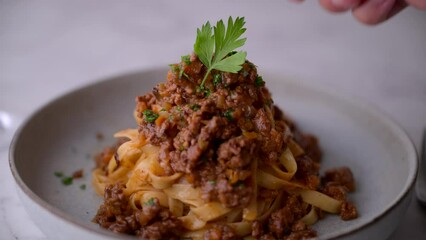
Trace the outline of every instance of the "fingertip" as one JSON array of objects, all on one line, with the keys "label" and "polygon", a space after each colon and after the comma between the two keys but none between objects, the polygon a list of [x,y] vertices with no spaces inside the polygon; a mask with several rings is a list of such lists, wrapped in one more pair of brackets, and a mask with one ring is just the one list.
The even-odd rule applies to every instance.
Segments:
[{"label": "fingertip", "polygon": [[395,0],[384,0],[382,1],[372,1],[366,2],[360,6],[356,8],[353,9],[352,13],[355,18],[362,23],[368,25],[375,25],[380,23],[386,20],[390,14],[392,10],[395,3]]},{"label": "fingertip", "polygon": [[361,1],[362,0],[320,0],[320,5],[325,9],[331,12],[344,12],[349,10],[359,5]]},{"label": "fingertip", "polygon": [[386,18],[381,19],[379,18],[375,18],[367,17],[364,15],[355,14],[353,11],[353,13],[354,17],[360,22],[366,25],[367,25],[371,26],[376,25],[386,20]]},{"label": "fingertip", "polygon": [[422,10],[426,10],[426,0],[406,0],[407,3],[412,6]]}]

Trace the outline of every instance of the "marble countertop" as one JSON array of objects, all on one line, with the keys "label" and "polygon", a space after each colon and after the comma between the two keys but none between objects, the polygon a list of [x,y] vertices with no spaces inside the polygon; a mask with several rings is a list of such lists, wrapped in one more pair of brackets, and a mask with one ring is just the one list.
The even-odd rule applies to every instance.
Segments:
[{"label": "marble countertop", "polygon": [[[413,9],[407,9],[394,19],[375,27],[368,27],[355,22],[350,14],[332,15],[319,8],[317,1],[310,1],[303,4],[293,4],[282,1],[111,1],[78,0],[74,1],[0,1],[0,110],[10,112],[22,119],[53,98],[80,86],[104,77],[138,69],[144,69],[179,61],[180,56],[192,51],[196,28],[207,20],[215,21],[230,16],[246,16],[248,41],[245,47],[249,57],[261,70],[265,69],[282,72],[307,82],[313,82],[342,93],[356,96],[376,105],[400,124],[419,148],[422,131],[426,126],[426,13]],[[17,196],[14,181],[9,170],[7,150],[1,149],[0,157],[0,239],[47,239],[30,219]],[[413,200],[404,218],[390,239],[420,239],[426,235],[426,209]]]}]

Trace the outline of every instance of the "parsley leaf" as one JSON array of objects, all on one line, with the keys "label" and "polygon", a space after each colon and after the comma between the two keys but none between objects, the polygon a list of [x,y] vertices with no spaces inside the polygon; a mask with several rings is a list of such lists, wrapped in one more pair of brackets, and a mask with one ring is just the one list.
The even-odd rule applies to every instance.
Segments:
[{"label": "parsley leaf", "polygon": [[203,97],[209,97],[211,93],[211,90],[209,88],[205,88],[200,86],[198,88],[197,86],[196,92],[198,93],[202,93],[203,95]]},{"label": "parsley leaf", "polygon": [[256,77],[255,81],[255,85],[259,87],[264,86],[264,83],[266,82],[264,82],[262,77],[261,76],[257,76],[259,77]]},{"label": "parsley leaf", "polygon": [[150,123],[154,122],[159,116],[159,115],[155,113],[151,110],[145,110],[144,109],[143,114],[145,117],[145,121],[146,121]]},{"label": "parsley leaf", "polygon": [[234,20],[229,16],[227,29],[222,20],[218,21],[213,30],[209,22],[203,25],[201,29],[197,29],[197,34],[196,41],[194,45],[194,51],[198,56],[202,63],[207,67],[207,71],[199,88],[203,89],[205,81],[212,69],[226,72],[237,73],[242,67],[241,65],[245,62],[246,56],[246,52],[235,52],[234,54],[230,55],[236,49],[244,45],[246,41],[246,38],[240,38],[242,34],[247,30],[243,27],[245,23],[244,17],[238,17]]},{"label": "parsley leaf", "polygon": [[174,64],[169,64],[170,70],[175,73],[179,71],[180,71],[180,69],[178,65]]},{"label": "parsley leaf", "polygon": [[58,172],[54,172],[54,174],[55,176],[60,178],[64,176],[63,172],[57,171]]},{"label": "parsley leaf", "polygon": [[232,109],[229,109],[223,113],[223,116],[226,118],[230,121],[234,120],[233,119],[233,115],[232,117],[233,111]]},{"label": "parsley leaf", "polygon": [[154,199],[155,198],[150,198],[146,203],[145,201],[144,205],[149,206],[153,206],[155,204]]},{"label": "parsley leaf", "polygon": [[216,181],[214,180],[209,180],[208,183],[212,185],[215,185],[216,183]]},{"label": "parsley leaf", "polygon": [[189,107],[194,111],[196,111],[200,109],[201,107],[201,106],[197,104],[193,104]]},{"label": "parsley leaf", "polygon": [[185,61],[185,63],[188,67],[191,63],[190,59],[190,55],[184,55],[186,56],[181,56],[181,59],[184,63]]},{"label": "parsley leaf", "polygon": [[221,74],[215,74],[213,77],[213,82],[214,86],[216,86],[220,83],[222,82],[222,78]]},{"label": "parsley leaf", "polygon": [[73,182],[73,177],[65,177],[62,179],[62,183],[65,185],[71,185]]}]

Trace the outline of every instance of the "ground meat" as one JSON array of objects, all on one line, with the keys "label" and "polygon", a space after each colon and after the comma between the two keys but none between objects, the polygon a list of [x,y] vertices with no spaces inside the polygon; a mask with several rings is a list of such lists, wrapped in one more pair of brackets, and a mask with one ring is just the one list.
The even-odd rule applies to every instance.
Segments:
[{"label": "ground meat", "polygon": [[316,239],[317,235],[317,234],[314,230],[310,229],[305,229],[307,230],[296,231],[292,232],[289,236],[285,237],[284,236],[284,240],[301,240]]},{"label": "ground meat", "polygon": [[240,136],[231,139],[225,143],[221,144],[218,150],[218,160],[221,164],[226,166],[229,168],[233,169],[246,167],[248,165],[253,161],[253,158],[258,154],[255,154],[256,146],[256,142],[254,139],[250,139]]},{"label": "ground meat", "polygon": [[321,179],[325,182],[334,182],[345,187],[351,192],[355,191],[355,183],[352,172],[348,167],[340,167],[342,168],[337,168],[328,170],[326,171],[324,177]]},{"label": "ground meat", "polygon": [[105,171],[106,167],[108,164],[111,158],[113,157],[117,150],[119,146],[129,140],[122,138],[121,138],[117,140],[117,141],[114,145],[110,147],[106,147],[103,151],[96,155],[95,156],[95,161],[96,167]]},{"label": "ground meat", "polygon": [[80,169],[76,171],[72,174],[72,178],[75,179],[82,178],[83,176],[83,169]]},{"label": "ground meat", "polygon": [[210,228],[204,235],[204,239],[207,240],[226,240],[241,239],[235,233],[233,229],[227,225],[217,224]]},{"label": "ground meat", "polygon": [[101,226],[115,232],[132,234],[140,236],[146,239],[173,239],[180,235],[182,231],[181,222],[170,213],[168,209],[162,208],[159,204],[158,199],[154,199],[148,204],[144,204],[141,210],[135,210],[131,208],[128,202],[128,198],[124,195],[123,191],[125,187],[123,184],[108,185],[105,190],[105,202],[100,207],[96,215],[93,220]]},{"label": "ground meat", "polygon": [[[183,172],[189,174],[198,166],[200,161],[207,160],[215,160],[218,155],[223,156],[223,148],[219,151],[220,145],[231,146],[235,143],[229,139],[242,137],[242,130],[258,131],[262,136],[256,139],[244,140],[238,143],[242,149],[240,153],[234,152],[231,160],[227,159],[228,168],[243,168],[252,160],[240,156],[253,156],[266,154],[268,159],[275,161],[282,152],[284,144],[284,134],[276,130],[272,125],[273,117],[271,107],[271,98],[267,89],[254,84],[257,77],[256,67],[248,62],[243,65],[243,70],[238,73],[223,73],[215,70],[207,77],[205,89],[209,89],[209,95],[199,90],[199,86],[206,70],[196,55],[192,55],[190,64],[184,62],[174,65],[183,72],[173,70],[169,71],[167,83],[158,85],[152,93],[137,98],[136,114],[139,120],[139,131],[148,138],[150,142],[156,145],[160,145],[165,141],[172,139],[173,145],[164,154],[160,154],[160,160],[164,165],[172,167],[172,171],[165,171],[169,174],[176,172]],[[154,105],[161,106],[168,105],[167,113],[173,117],[160,125],[144,121],[143,110],[151,110]],[[220,75],[220,81],[216,81],[214,86],[212,77],[216,75]],[[208,153],[207,149],[213,150],[212,154]],[[246,162],[240,162],[242,158]]]},{"label": "ground meat", "polygon": [[279,192],[276,190],[272,190],[264,188],[260,188],[258,191],[258,194],[260,198],[265,199],[275,199],[277,196]]},{"label": "ground meat", "polygon": [[340,214],[342,220],[349,220],[357,218],[358,214],[357,210],[354,204],[347,200],[347,192],[351,192],[355,190],[355,183],[352,172],[349,168],[345,167],[331,169],[326,171],[322,181],[324,185],[322,192],[342,202]]},{"label": "ground meat", "polygon": [[251,234],[253,238],[259,239],[260,236],[264,235],[263,223],[259,221],[254,221],[252,224],[252,234]]},{"label": "ground meat", "polygon": [[317,162],[313,161],[309,156],[305,155],[301,155],[301,156],[296,158],[296,162],[298,167],[297,171],[295,175],[296,179],[297,179],[303,182],[311,189],[317,189],[318,186],[320,182],[319,178],[319,174],[318,174],[320,166]]},{"label": "ground meat", "polygon": [[[139,132],[149,143],[159,147],[159,165],[165,170],[160,174],[169,176],[175,173],[182,173],[183,177],[178,180],[201,190],[201,198],[206,202],[216,201],[228,208],[246,208],[254,196],[268,204],[274,203],[274,209],[271,214],[253,222],[251,235],[257,239],[303,239],[315,237],[317,233],[300,221],[309,209],[299,196],[288,194],[284,191],[267,189],[261,186],[253,187],[255,177],[252,170],[256,162],[258,168],[267,171],[273,169],[269,164],[286,171],[279,160],[290,141],[298,143],[303,149],[296,156],[297,170],[293,180],[305,185],[310,189],[320,191],[342,202],[341,217],[346,220],[357,216],[355,205],[347,201],[346,191],[356,189],[351,171],[345,168],[329,170],[320,182],[319,171],[321,152],[317,139],[311,135],[302,133],[296,126],[273,102],[270,94],[253,63],[246,61],[238,73],[229,73],[211,70],[204,80],[207,69],[196,55],[192,54],[188,60],[172,65],[167,75],[167,82],[158,84],[150,93],[136,98],[135,114]],[[123,232],[139,236],[145,239],[169,239],[179,237],[183,230],[181,222],[166,209],[161,207],[157,199],[136,209],[130,208],[128,196],[123,195],[124,185],[116,184],[105,189],[105,200],[94,220],[102,226],[116,232]],[[238,237],[230,226],[209,222],[210,229],[204,235],[204,239],[237,239]],[[97,157],[97,167],[105,170],[117,149],[118,145],[107,149]],[[146,115],[146,109],[153,112],[154,120]],[[190,211],[189,205],[184,205],[184,215]],[[117,166],[120,166],[120,159],[116,158]],[[254,188],[259,192],[254,195]],[[239,218],[242,222],[242,216],[234,216]],[[318,210],[321,217],[322,211]]]},{"label": "ground meat", "polygon": [[315,136],[308,134],[304,134],[299,131],[296,127],[293,128],[295,128],[294,132],[294,136],[296,141],[305,151],[306,155],[308,155],[312,160],[319,163],[322,155],[321,149],[319,147],[318,140]]},{"label": "ground meat", "polygon": [[349,220],[354,219],[358,217],[358,214],[356,206],[353,203],[349,202],[344,202],[341,207],[341,210],[340,215],[342,220]]},{"label": "ground meat", "polygon": [[302,205],[302,201],[298,197],[292,196],[288,196],[286,201],[284,207],[272,213],[269,219],[268,227],[270,232],[274,234],[276,237],[281,238],[285,235],[290,234],[292,225],[299,219],[304,216],[306,212]]},{"label": "ground meat", "polygon": [[301,221],[297,221],[292,227],[292,231],[290,235],[284,238],[286,240],[294,240],[309,239],[314,238],[317,236],[316,231],[313,230],[309,228],[306,224]]},{"label": "ground meat", "polygon": [[322,191],[325,194],[331,197],[340,201],[346,201],[347,189],[346,187],[339,185],[334,182],[331,182],[326,184]]},{"label": "ground meat", "polygon": [[235,185],[231,185],[226,179],[219,179],[216,184],[216,190],[218,194],[218,197],[219,201],[227,207],[235,207],[240,206],[244,207],[249,203],[251,198],[252,190],[250,187],[244,185],[244,183],[236,183]]},{"label": "ground meat", "polygon": [[270,233],[262,235],[259,239],[262,240],[274,240],[278,239],[274,237],[272,233]]}]

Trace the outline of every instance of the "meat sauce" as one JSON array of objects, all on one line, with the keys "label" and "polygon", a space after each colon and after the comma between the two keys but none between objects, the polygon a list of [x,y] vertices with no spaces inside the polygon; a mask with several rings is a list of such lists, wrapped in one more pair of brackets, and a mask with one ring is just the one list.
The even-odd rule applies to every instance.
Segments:
[{"label": "meat sauce", "polygon": [[[190,63],[184,62],[172,65],[167,77],[167,82],[158,84],[150,93],[136,98],[136,115],[139,125],[139,132],[143,134],[150,143],[160,147],[159,161],[166,175],[171,175],[177,172],[184,173],[186,180],[196,187],[201,188],[203,201],[217,201],[229,208],[242,208],[248,205],[253,194],[253,190],[250,185],[251,163],[254,159],[260,160],[258,165],[276,163],[292,138],[306,153],[296,158],[298,169],[294,177],[312,189],[320,191],[343,202],[341,212],[341,219],[348,220],[358,217],[355,206],[347,200],[346,194],[356,189],[351,171],[347,168],[331,169],[321,179],[319,175],[321,152],[317,139],[311,135],[304,134],[275,106],[262,78],[258,74],[255,65],[246,60],[238,73],[221,72],[213,70],[207,79],[203,89],[199,87],[207,69],[194,53],[190,58]],[[177,238],[183,231],[180,221],[155,201],[151,206],[143,206],[142,210],[131,210],[123,193],[124,185],[118,184],[106,187],[105,200],[94,219],[100,225],[113,231],[137,235],[147,239],[166,239]],[[286,195],[281,206],[265,220],[252,222],[252,236],[258,239],[302,239],[316,236],[316,232],[299,220],[308,212],[299,197]],[[237,239],[236,235],[229,226],[217,224],[205,233],[205,239]],[[108,149],[97,158],[97,165],[105,168],[105,158],[110,158],[114,151]],[[258,187],[259,197],[268,198],[276,196],[276,192]],[[158,116],[154,121],[147,121],[146,110],[157,112]]]}]

